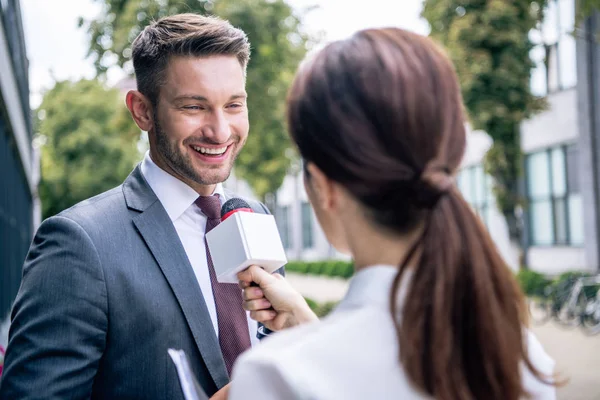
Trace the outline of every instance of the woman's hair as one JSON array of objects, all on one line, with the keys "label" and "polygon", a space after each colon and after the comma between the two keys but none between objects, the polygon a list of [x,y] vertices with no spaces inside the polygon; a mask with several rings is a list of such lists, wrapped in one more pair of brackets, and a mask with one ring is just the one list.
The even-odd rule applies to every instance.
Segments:
[{"label": "woman's hair", "polygon": [[[328,177],[344,186],[368,211],[374,222],[404,235],[421,227],[422,233],[405,259],[399,261],[400,268],[393,285],[391,305],[399,341],[400,359],[409,378],[418,389],[438,399],[447,400],[468,399],[515,400],[527,395],[521,381],[521,367],[526,365],[540,380],[544,379],[532,364],[528,356],[523,328],[527,315],[523,296],[511,272],[498,253],[488,233],[454,185],[454,177],[466,147],[466,123],[460,89],[453,66],[444,52],[428,38],[399,29],[366,29],[345,40],[332,43],[302,65],[290,91],[288,102],[288,121],[291,135],[305,161],[314,163]],[[398,286],[409,263],[413,268],[404,306],[398,311]]]}]

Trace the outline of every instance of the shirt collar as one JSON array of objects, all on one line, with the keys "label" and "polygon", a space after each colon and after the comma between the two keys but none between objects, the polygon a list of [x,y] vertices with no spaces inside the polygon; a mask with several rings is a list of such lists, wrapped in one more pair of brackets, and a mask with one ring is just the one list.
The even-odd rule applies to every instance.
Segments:
[{"label": "shirt collar", "polygon": [[[367,305],[374,305],[378,306],[389,307],[391,290],[394,279],[398,271],[398,267],[389,265],[376,265],[360,269],[351,280],[349,286],[348,290],[344,298],[340,303],[336,310],[340,310],[363,307]],[[412,271],[410,269],[405,271],[399,289],[398,301],[402,303]]]},{"label": "shirt collar", "polygon": [[[149,152],[146,152],[141,167],[142,174],[161,203],[172,221],[177,220],[195,201],[200,196],[197,192],[185,183],[171,175],[156,165],[151,158]],[[225,202],[225,196],[222,183],[217,183],[214,193],[220,194],[221,203]]]}]

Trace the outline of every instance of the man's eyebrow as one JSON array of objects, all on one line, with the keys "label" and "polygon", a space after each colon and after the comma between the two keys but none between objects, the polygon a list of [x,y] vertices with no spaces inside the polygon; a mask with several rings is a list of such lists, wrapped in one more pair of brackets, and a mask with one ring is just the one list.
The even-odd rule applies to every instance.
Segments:
[{"label": "man's eyebrow", "polygon": [[178,96],[173,100],[177,101],[184,100],[193,100],[204,101],[208,101],[208,99],[206,97],[197,95],[185,94],[183,95]]},{"label": "man's eyebrow", "polygon": [[230,100],[245,99],[247,98],[247,93],[243,92],[235,94],[230,97]]},{"label": "man's eyebrow", "polygon": [[[186,94],[178,96],[173,100],[177,101],[186,100],[209,101],[206,97],[198,95]],[[240,92],[242,93],[237,93],[233,95],[229,98],[230,102],[231,100],[246,99],[248,95],[244,92]]]}]

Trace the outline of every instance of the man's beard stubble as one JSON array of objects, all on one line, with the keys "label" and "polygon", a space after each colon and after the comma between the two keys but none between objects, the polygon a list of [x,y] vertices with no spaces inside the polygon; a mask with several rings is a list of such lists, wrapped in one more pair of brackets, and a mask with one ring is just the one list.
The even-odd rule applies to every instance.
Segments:
[{"label": "man's beard stubble", "polygon": [[[205,176],[200,176],[194,168],[189,155],[181,153],[178,149],[176,144],[172,147],[168,140],[167,134],[162,128],[155,114],[154,123],[154,131],[157,148],[157,152],[163,156],[165,161],[172,170],[187,179],[201,185],[212,185],[224,182],[230,176],[233,165],[238,154],[235,154],[232,158],[224,177],[218,176],[211,177]],[[185,139],[183,145],[188,145]],[[239,140],[236,142],[239,144]]]}]

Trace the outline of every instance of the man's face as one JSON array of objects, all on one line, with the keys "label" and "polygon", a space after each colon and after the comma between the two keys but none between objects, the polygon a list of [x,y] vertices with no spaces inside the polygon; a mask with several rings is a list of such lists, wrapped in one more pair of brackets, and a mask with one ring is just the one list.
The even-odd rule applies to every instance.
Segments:
[{"label": "man's face", "polygon": [[166,68],[164,85],[160,89],[158,104],[154,113],[154,127],[149,136],[152,159],[157,165],[198,191],[203,192],[202,187],[222,182],[228,178],[235,159],[247,139],[249,128],[244,71],[235,56],[212,56],[204,58],[184,57],[173,57]]}]

